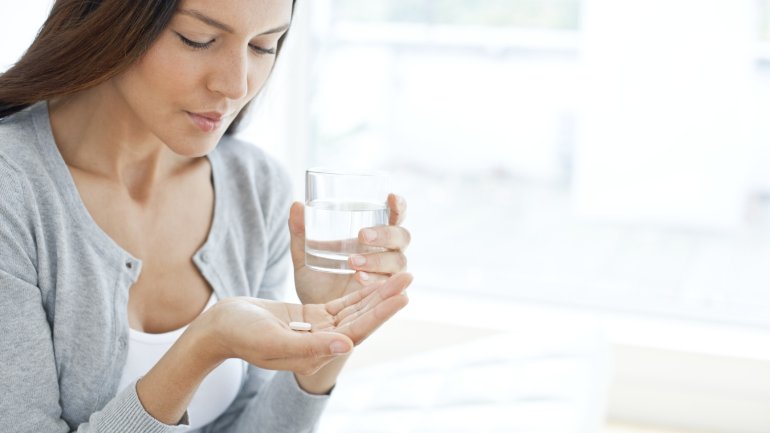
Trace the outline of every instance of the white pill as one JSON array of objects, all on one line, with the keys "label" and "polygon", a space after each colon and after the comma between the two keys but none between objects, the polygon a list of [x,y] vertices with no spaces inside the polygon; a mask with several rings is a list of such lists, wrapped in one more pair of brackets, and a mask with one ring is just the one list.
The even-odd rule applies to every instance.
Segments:
[{"label": "white pill", "polygon": [[305,322],[291,322],[290,321],[289,326],[292,330],[301,331],[310,331],[312,327],[313,326],[309,323]]}]

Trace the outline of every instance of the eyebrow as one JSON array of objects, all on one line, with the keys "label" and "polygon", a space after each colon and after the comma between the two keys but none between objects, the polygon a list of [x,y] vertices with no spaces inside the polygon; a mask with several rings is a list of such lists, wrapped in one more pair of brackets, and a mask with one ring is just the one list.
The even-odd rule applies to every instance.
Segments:
[{"label": "eyebrow", "polygon": [[[233,28],[206,15],[196,10],[190,9],[181,9],[179,13],[193,17],[211,26],[229,33],[235,33]],[[259,36],[277,33],[285,31],[289,28],[290,23],[288,23],[266,31],[260,34]]]}]

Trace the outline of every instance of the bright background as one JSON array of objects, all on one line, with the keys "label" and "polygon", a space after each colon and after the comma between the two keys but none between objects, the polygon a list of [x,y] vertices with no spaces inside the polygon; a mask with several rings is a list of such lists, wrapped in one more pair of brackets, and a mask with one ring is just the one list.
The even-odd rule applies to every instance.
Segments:
[{"label": "bright background", "polygon": [[[444,324],[432,336],[456,332],[457,327],[506,328],[505,315],[548,317],[553,324],[568,315],[598,326],[611,344],[613,366],[607,406],[608,431],[770,432],[770,125],[770,0],[317,0],[301,2],[287,50],[244,136],[282,160],[294,176],[298,200],[302,197],[303,169],[315,165],[385,169],[393,173],[394,189],[409,200],[408,228],[413,232],[409,269],[416,277],[410,307],[378,352],[369,352],[372,363],[403,345],[397,334],[409,320]],[[46,15],[50,2],[23,3],[0,0],[0,71],[22,53]],[[500,320],[488,320],[491,304]],[[435,315],[437,305],[449,314]]]}]

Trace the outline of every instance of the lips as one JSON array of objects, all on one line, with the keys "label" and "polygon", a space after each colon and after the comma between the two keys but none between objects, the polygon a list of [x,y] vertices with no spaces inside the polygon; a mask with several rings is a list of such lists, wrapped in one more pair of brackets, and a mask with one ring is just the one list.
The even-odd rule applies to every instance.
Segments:
[{"label": "lips", "polygon": [[205,133],[212,132],[218,129],[222,125],[222,121],[225,116],[217,112],[206,112],[198,113],[186,112],[195,125]]}]

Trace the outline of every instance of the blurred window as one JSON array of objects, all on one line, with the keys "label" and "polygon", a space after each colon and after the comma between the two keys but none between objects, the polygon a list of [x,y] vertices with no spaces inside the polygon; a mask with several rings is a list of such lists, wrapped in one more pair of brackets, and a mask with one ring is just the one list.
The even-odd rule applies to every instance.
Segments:
[{"label": "blurred window", "polygon": [[[766,311],[770,303],[763,263],[770,255],[770,232],[762,222],[770,212],[770,177],[754,169],[745,229],[754,234],[748,238],[735,231],[704,230],[696,224],[665,224],[640,212],[640,224],[580,220],[573,215],[574,194],[585,157],[579,138],[586,104],[584,62],[597,49],[620,50],[605,58],[609,69],[596,75],[611,73],[612,60],[650,56],[638,34],[645,26],[634,20],[661,15],[643,1],[563,0],[314,0],[311,5],[312,28],[307,49],[311,74],[307,78],[308,130],[305,156],[309,165],[335,165],[385,169],[394,173],[394,190],[405,195],[411,204],[407,225],[415,234],[409,251],[410,269],[417,273],[422,288],[512,299],[522,299],[749,324],[770,324]],[[731,20],[724,30],[734,31],[750,0],[707,7],[691,25],[705,36],[723,6]],[[651,33],[651,42],[665,44],[660,38],[677,38],[675,47],[690,47],[708,65],[708,57],[680,31]],[[770,42],[770,0],[758,0],[759,40]],[[770,80],[761,61],[756,69],[756,94],[770,94]],[[752,158],[756,167],[770,165],[770,151],[759,150]],[[699,3],[682,1],[671,12],[685,16]],[[750,138],[768,143],[770,129],[760,128]],[[612,47],[606,32],[618,32],[624,42]],[[627,137],[613,134],[610,140],[623,145]],[[663,71],[651,56],[651,71]],[[688,56],[660,61],[688,61]],[[729,43],[740,40],[733,32]]]},{"label": "blurred window", "polygon": [[500,0],[378,0],[365,2],[353,0],[334,0],[334,13],[340,21],[377,22],[408,22],[426,24],[440,24],[470,26],[496,26],[534,28],[578,29],[579,0],[522,0],[516,1]]},{"label": "blurred window", "polygon": [[765,42],[770,42],[770,0],[758,0],[758,7],[759,29],[759,37],[760,41]]}]

